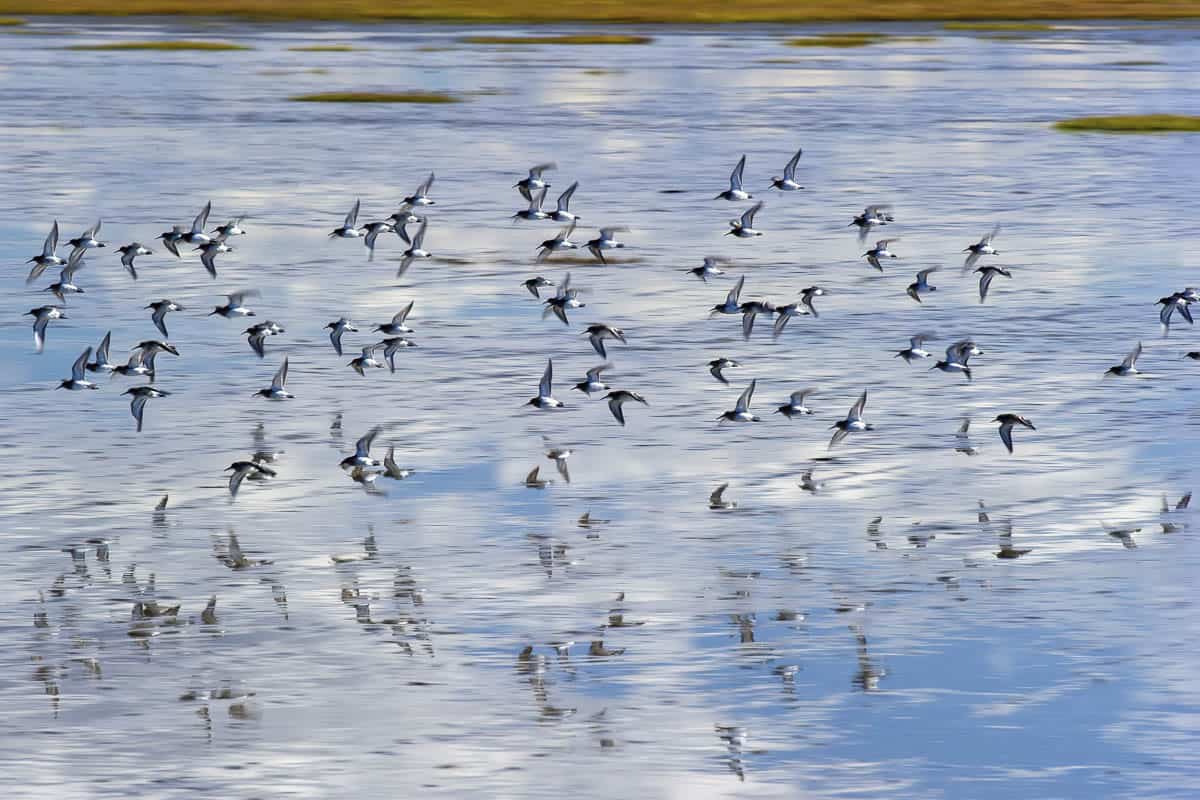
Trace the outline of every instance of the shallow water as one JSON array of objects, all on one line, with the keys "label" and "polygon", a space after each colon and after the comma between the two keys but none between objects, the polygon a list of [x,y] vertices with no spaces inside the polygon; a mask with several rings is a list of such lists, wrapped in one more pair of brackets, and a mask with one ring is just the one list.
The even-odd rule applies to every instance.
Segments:
[{"label": "shallow water", "polygon": [[[1200,793],[1195,576],[1200,554],[1186,513],[1160,517],[1159,498],[1193,488],[1200,422],[1195,409],[1200,335],[1182,323],[1163,338],[1153,300],[1198,280],[1190,263],[1198,137],[1066,135],[1048,127],[1061,116],[1196,109],[1197,32],[1167,25],[1090,25],[1009,39],[896,25],[886,31],[937,37],[842,50],[783,47],[802,28],[663,29],[650,47],[507,47],[460,45],[461,30],[435,26],[271,26],[66,19],[0,40],[0,262],[6,264],[0,473],[6,559],[0,570],[0,763],[6,797],[419,796],[1193,797]],[[68,240],[100,216],[109,242],[148,241],[213,199],[213,224],[245,213],[247,230],[212,281],[194,257],[142,256],[135,284],[110,249],[90,259],[39,357],[23,312],[48,300],[22,278],[54,217]],[[121,377],[93,393],[53,392],[78,352],[113,330],[113,360],[154,331],[144,304],[164,296],[188,306],[167,320],[182,357],[160,356],[158,384],[174,393],[149,404],[144,434],[135,435]],[[613,265],[531,258],[556,225],[508,221],[523,204],[511,186],[531,163],[557,159],[551,195],[578,178],[573,208],[589,225],[629,225]],[[359,196],[364,220],[385,217],[431,168],[438,173],[427,243],[434,256],[395,280],[399,241],[386,236],[372,264],[359,243],[325,238]],[[829,288],[818,319],[796,318],[776,341],[764,322],[743,342],[736,317],[706,318],[740,274],[749,296],[787,302],[813,282]],[[577,331],[596,320],[626,328],[606,382],[645,394],[625,428],[569,387],[600,361]],[[356,375],[345,365],[380,323],[412,299],[415,348],[399,355],[398,371]],[[414,476],[365,491],[336,466],[374,424]],[[936,333],[932,352],[968,335],[981,346],[972,384],[893,357],[920,330]],[[257,286],[256,310],[288,328],[255,359],[234,321],[204,316],[227,290]],[[449,90],[467,99],[452,106],[307,105],[286,101],[302,91]],[[869,202],[892,202],[898,259],[875,273],[847,222]],[[748,189],[766,199],[756,241],[721,236],[743,205],[711,200],[745,151]],[[218,38],[253,45],[247,52],[82,52],[64,45],[138,38]],[[569,268],[587,303],[564,328],[519,286],[535,273],[559,281]],[[958,252],[997,223],[1003,266],[984,306]],[[229,500],[222,468],[260,449],[279,451],[278,477]],[[827,451],[829,428],[866,388],[874,430]],[[753,377],[762,424],[720,428],[714,421]],[[548,356],[554,358],[561,414],[525,407]],[[294,401],[274,405],[253,397],[287,354]],[[802,192],[775,197],[764,188],[800,144]],[[1033,419],[1008,456],[988,419],[1008,410]],[[1149,379],[1101,380],[1140,338]],[[734,259],[727,275],[705,284],[682,272],[710,253]],[[807,385],[814,416],[789,422],[768,411]],[[916,270],[935,266],[938,291],[918,307],[903,292]],[[337,358],[321,327],[343,314],[361,323]],[[130,620],[133,601],[183,604],[177,619]],[[544,456],[543,440],[575,448],[567,484]],[[234,571],[221,561],[231,532],[259,565]],[[720,354],[743,362],[722,387],[704,365]],[[708,493],[725,481],[736,510],[710,511]],[[955,451],[961,418],[970,417],[974,457]],[[355,43],[349,53],[290,52],[308,43]],[[555,482],[541,492],[521,484],[537,465]],[[1019,559],[996,558],[1003,546],[1030,550]],[[200,618],[215,594],[217,622]],[[807,469],[820,490],[798,488]]]}]

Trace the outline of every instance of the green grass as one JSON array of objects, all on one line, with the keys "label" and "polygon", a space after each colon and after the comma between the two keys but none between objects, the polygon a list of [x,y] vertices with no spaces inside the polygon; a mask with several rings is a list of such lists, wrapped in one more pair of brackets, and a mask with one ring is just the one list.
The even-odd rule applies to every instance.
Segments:
[{"label": "green grass", "polygon": [[248,50],[253,49],[247,46],[224,42],[187,40],[170,40],[166,41],[133,41],[98,44],[86,44],[69,46],[69,50],[90,51],[140,51],[144,50],[159,51],[227,51]]},{"label": "green grass", "polygon": [[1181,132],[1200,132],[1200,116],[1164,114],[1101,116],[1076,118],[1055,123],[1054,127],[1058,130],[1076,132],[1142,133]]},{"label": "green grass", "polygon": [[948,22],[943,25],[944,29],[950,31],[1011,31],[1040,32],[1056,30],[1056,26],[1042,23],[1010,21],[964,21],[962,22]]},{"label": "green grass", "polygon": [[363,49],[349,45],[306,45],[304,46],[298,46],[288,47],[287,50],[294,52],[353,52]]},{"label": "green grass", "polygon": [[291,96],[289,100],[296,102],[339,103],[395,103],[440,104],[461,102],[459,98],[449,94],[434,92],[416,92],[396,93],[374,92],[323,92]]},{"label": "green grass", "polygon": [[797,47],[817,47],[848,48],[868,46],[882,42],[890,38],[888,34],[865,32],[850,32],[825,34],[809,37],[794,38],[784,41],[788,46]]},{"label": "green grass", "polygon": [[519,46],[540,45],[639,45],[652,43],[653,38],[648,36],[605,34],[590,34],[586,35],[522,36],[475,35],[463,37],[459,40],[465,44],[482,45],[515,45]]}]

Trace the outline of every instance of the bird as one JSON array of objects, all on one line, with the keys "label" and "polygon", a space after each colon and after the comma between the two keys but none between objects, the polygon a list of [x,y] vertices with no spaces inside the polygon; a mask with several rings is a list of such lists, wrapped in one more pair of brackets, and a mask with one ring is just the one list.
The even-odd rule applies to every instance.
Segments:
[{"label": "bird", "polygon": [[573,220],[567,227],[562,229],[555,237],[543,241],[538,247],[538,253],[536,257],[536,263],[543,263],[552,253],[562,250],[578,249],[578,244],[571,242],[569,238],[576,228],[576,224]]},{"label": "bird", "polygon": [[183,225],[173,225],[172,230],[163,233],[155,238],[163,240],[164,246],[177,258],[181,258],[182,256],[178,248],[178,243],[183,240],[187,230]]},{"label": "bird", "polygon": [[812,388],[806,388],[792,393],[789,397],[789,401],[776,409],[776,413],[780,413],[789,418],[799,415],[810,415],[814,412],[804,405],[804,400],[816,390]]},{"label": "bird", "polygon": [[589,395],[607,390],[611,388],[600,380],[600,376],[603,371],[611,367],[611,364],[605,363],[587,370],[585,380],[574,385],[572,388],[583,392]]},{"label": "bird", "polygon": [[346,457],[339,463],[343,469],[364,468],[372,468],[380,466],[381,462],[370,457],[369,453],[373,442],[382,429],[377,425],[362,437],[356,441],[354,455]]},{"label": "bird", "polygon": [[543,204],[547,190],[547,188],[543,187],[529,199],[529,203],[528,208],[519,211],[512,215],[514,222],[519,219],[534,221],[548,219],[550,215],[541,208]]},{"label": "bird", "polygon": [[121,258],[121,262],[134,280],[138,277],[134,261],[137,256],[152,255],[153,251],[137,242],[133,242],[116,249],[122,254]]},{"label": "bird", "polygon": [[877,226],[885,225],[895,219],[889,212],[890,206],[884,205],[871,205],[866,207],[861,214],[855,216],[849,226],[857,226],[859,230],[859,241],[865,241],[870,229]]},{"label": "bird", "polygon": [[999,255],[999,251],[995,249],[991,243],[1000,230],[998,225],[976,243],[970,245],[961,252],[968,253],[964,263],[964,271],[972,268],[982,255]]},{"label": "bird", "polygon": [[272,382],[269,388],[261,389],[256,392],[256,396],[261,396],[273,400],[284,400],[294,398],[294,395],[286,391],[286,384],[288,373],[289,359],[285,356],[281,366],[272,378]]},{"label": "bird", "polygon": [[407,226],[411,224],[416,224],[420,221],[420,217],[412,212],[412,206],[406,203],[402,203],[400,209],[388,217],[388,221],[392,224],[393,230],[406,244],[411,244],[411,240],[407,232]]},{"label": "bird", "polygon": [[578,215],[574,214],[569,211],[569,205],[574,193],[578,187],[579,183],[575,181],[563,192],[558,197],[556,203],[556,209],[548,215],[549,219],[556,222],[573,223],[582,218]]},{"label": "bird", "polygon": [[278,474],[275,470],[252,460],[238,460],[225,469],[225,471],[232,471],[228,486],[231,498],[236,498],[241,484],[248,477],[273,477]]},{"label": "bird", "polygon": [[386,233],[394,232],[394,225],[389,221],[378,221],[369,223],[363,226],[364,236],[364,244],[369,252],[368,260],[373,261],[376,244],[379,235]]},{"label": "bird", "polygon": [[896,352],[896,357],[900,357],[910,364],[913,360],[930,358],[932,354],[923,349],[924,342],[932,338],[930,334],[918,334],[910,337],[910,347]]},{"label": "bird", "polygon": [[195,218],[189,231],[183,231],[177,241],[182,241],[189,244],[200,246],[212,241],[212,238],[204,232],[211,209],[211,201],[209,201]]},{"label": "bird", "polygon": [[737,361],[723,357],[719,357],[708,362],[709,371],[717,380],[723,384],[728,385],[729,381],[723,374],[723,370],[729,368],[736,368],[742,366]]},{"label": "bird", "polygon": [[165,322],[165,317],[168,312],[176,312],[185,310],[186,309],[182,306],[169,299],[163,299],[158,301],[152,302],[143,308],[153,310],[151,318],[156,328],[162,333],[164,337],[170,337]]},{"label": "bird", "polygon": [[968,364],[969,358],[973,355],[981,355],[982,351],[970,340],[961,340],[949,346],[946,350],[945,360],[938,360],[931,369],[937,369],[949,373],[959,372],[969,381],[972,379],[972,373]]},{"label": "bird", "polygon": [[1013,445],[1012,434],[1014,426],[1020,425],[1031,430],[1037,430],[1033,423],[1023,416],[1011,413],[1004,413],[997,416],[993,421],[999,423],[999,434],[1002,441],[1010,454],[1013,453]]},{"label": "bird", "polygon": [[66,262],[56,254],[59,236],[59,226],[55,220],[51,229],[44,242],[42,252],[24,263],[34,263],[26,282],[31,283],[39,277],[49,266],[61,266]]},{"label": "bird", "polygon": [[374,358],[374,353],[384,346],[379,343],[375,343],[361,347],[361,354],[347,363],[361,376],[365,376],[365,369],[372,368],[383,368],[384,363]]},{"label": "bird", "polygon": [[224,239],[213,239],[200,245],[194,249],[202,252],[201,258],[201,262],[210,276],[215,279],[217,276],[217,271],[215,261],[216,255],[224,253],[231,252],[235,249],[225,243]]},{"label": "bird", "polygon": [[389,336],[412,333],[412,329],[405,325],[405,321],[413,309],[416,300],[408,302],[409,304],[393,316],[390,322],[381,324],[375,327],[374,330]]},{"label": "bird", "polygon": [[421,222],[413,239],[411,245],[402,255],[401,263],[397,273],[397,278],[402,277],[414,260],[420,258],[430,258],[432,254],[423,249],[423,243],[426,233],[428,225],[428,218],[422,218]]},{"label": "bird", "polygon": [[22,316],[34,316],[33,328],[35,347],[38,353],[43,352],[47,326],[51,320],[66,319],[65,309],[59,306],[45,305],[30,310]]},{"label": "bird", "polygon": [[1187,353],[1182,357],[1196,361],[1200,361],[1200,351],[1191,351]]},{"label": "bird", "polygon": [[1126,376],[1144,374],[1137,369],[1135,365],[1143,350],[1142,343],[1138,342],[1137,346],[1126,356],[1120,364],[1109,368],[1105,373],[1120,376]]},{"label": "bird", "polygon": [[701,267],[688,268],[683,271],[694,275],[706,283],[709,277],[716,277],[725,274],[725,270],[720,269],[716,264],[724,263],[724,259],[712,256],[705,256]]},{"label": "bird", "polygon": [[544,172],[557,169],[557,164],[553,162],[548,162],[530,168],[527,177],[517,182],[513,188],[517,188],[522,197],[527,201],[531,201],[535,193],[543,189],[547,189],[552,185],[542,178]]},{"label": "bird", "polygon": [[144,385],[127,389],[123,394],[132,395],[131,412],[137,423],[137,432],[141,433],[143,426],[143,420],[145,407],[150,398],[168,397],[171,393],[150,385]]},{"label": "bird", "polygon": [[720,422],[728,421],[733,422],[759,422],[760,418],[749,411],[757,382],[755,378],[740,395],[733,410],[724,412],[716,419]]},{"label": "bird", "polygon": [[873,425],[865,422],[863,416],[868,394],[865,390],[848,412],[846,419],[837,421],[832,427],[836,429],[828,446],[830,450],[852,432],[858,432],[875,430]]},{"label": "bird", "polygon": [[270,320],[250,326],[242,332],[248,336],[247,343],[260,359],[265,357],[265,342],[268,337],[284,332],[282,326]]},{"label": "bird", "polygon": [[236,292],[225,295],[227,300],[226,304],[215,307],[213,311],[209,312],[208,316],[219,315],[226,318],[252,316],[256,316],[255,312],[243,304],[247,298],[261,295],[258,290],[251,289]]},{"label": "bird", "polygon": [[67,242],[74,249],[80,251],[92,248],[102,248],[106,247],[106,243],[97,239],[101,227],[102,221],[98,220],[95,224],[78,237],[72,239]]},{"label": "bird", "polygon": [[432,171],[423,183],[419,185],[413,195],[403,198],[403,203],[410,207],[435,205],[435,201],[429,197],[429,193],[436,177]]},{"label": "bird", "polygon": [[82,267],[82,257],[85,249],[75,249],[70,253],[66,264],[60,272],[59,280],[49,286],[44,290],[53,293],[59,301],[65,303],[65,294],[84,293],[83,289],[76,285],[73,280],[74,276]]},{"label": "bird", "polygon": [[217,234],[221,238],[226,239],[237,236],[245,235],[245,230],[241,228],[241,223],[245,217],[237,217],[228,221],[225,225],[217,226],[211,233]]},{"label": "bird", "polygon": [[540,275],[524,280],[522,284],[532,296],[540,300],[541,298],[539,289],[544,288],[552,287],[556,284]]},{"label": "bird", "polygon": [[791,303],[773,307],[773,310],[776,315],[776,319],[773,326],[773,337],[777,337],[781,335],[790,319],[797,316],[811,316],[812,312],[803,300],[798,303]]},{"label": "bird", "polygon": [[343,335],[347,331],[358,332],[358,329],[348,318],[342,317],[337,320],[326,325],[324,328],[330,330],[329,338],[338,356],[343,355],[341,340]]},{"label": "bird", "polygon": [[568,485],[571,481],[567,461],[574,452],[571,448],[551,447],[545,454],[547,459],[554,461],[556,469],[563,478]]},{"label": "bird", "polygon": [[644,405],[649,405],[647,400],[640,394],[636,392],[627,390],[616,390],[609,393],[605,396],[610,412],[620,425],[625,426],[626,423],[623,408],[626,403],[631,401],[640,403]]},{"label": "bird", "polygon": [[627,344],[624,330],[605,324],[595,323],[588,326],[580,335],[587,335],[594,350],[603,358],[607,357],[604,341],[608,339],[613,339]]},{"label": "bird", "polygon": [[798,184],[795,179],[795,172],[803,151],[801,147],[795,154],[786,164],[783,173],[783,177],[773,176],[771,180],[773,188],[785,191],[792,191],[804,189],[804,187]]},{"label": "bird", "polygon": [[761,200],[741,215],[740,219],[730,221],[729,224],[731,228],[725,235],[733,235],[739,238],[751,238],[763,235],[763,232],[758,230],[753,227],[754,217],[763,206],[763,202]]},{"label": "bird", "polygon": [[99,389],[98,385],[86,378],[87,365],[92,353],[92,349],[89,345],[81,354],[72,365],[71,378],[62,380],[58,388],[70,390]]},{"label": "bird", "polygon": [[578,290],[571,288],[571,273],[567,272],[558,288],[554,296],[542,301],[547,306],[543,313],[543,317],[552,312],[564,325],[570,325],[566,312],[570,310],[585,307],[586,304],[578,300]]},{"label": "bird", "polygon": [[539,478],[540,467],[534,467],[524,479],[523,484],[528,488],[543,489],[551,483],[551,480]]},{"label": "bird", "polygon": [[112,373],[116,366],[109,362],[111,338],[111,330],[105,334],[95,352],[95,361],[87,364],[86,367],[88,371],[97,372],[107,372]]},{"label": "bird", "polygon": [[743,153],[730,175],[729,182],[729,189],[718,194],[714,199],[722,199],[730,201],[744,201],[752,198],[752,195],[743,189],[743,175],[746,161],[746,157]]},{"label": "bird", "polygon": [[600,235],[596,238],[588,241],[585,246],[594,257],[601,262],[608,264],[603,254],[605,250],[625,248],[625,244],[615,238],[614,234],[627,231],[627,227],[607,227],[599,229]]},{"label": "bird", "polygon": [[884,272],[881,264],[880,259],[889,258],[899,258],[899,256],[891,252],[889,248],[889,244],[900,240],[896,238],[877,240],[874,247],[863,254],[867,259],[868,263],[880,272]]},{"label": "bird", "polygon": [[980,303],[982,304],[986,299],[991,284],[996,275],[1000,275],[1008,278],[1012,277],[1011,272],[1005,268],[992,266],[984,266],[976,269],[975,272],[981,273],[979,288]]},{"label": "bird", "polygon": [[126,377],[135,376],[143,376],[152,377],[154,371],[143,363],[143,354],[141,350],[137,350],[130,355],[126,364],[113,366],[111,372],[113,376],[119,374]]},{"label": "bird", "polygon": [[721,483],[710,495],[708,503],[711,510],[729,510],[737,507],[737,503],[734,501],[725,500],[723,496],[729,485],[728,483]]},{"label": "bird", "polygon": [[384,357],[389,367],[390,373],[395,373],[395,363],[394,358],[396,353],[403,348],[416,347],[415,343],[403,337],[391,337],[383,340],[376,346],[382,348],[384,353]]},{"label": "bird", "polygon": [[1164,327],[1169,328],[1172,317],[1177,311],[1189,324],[1193,324],[1193,318],[1189,306],[1191,302],[1195,302],[1195,290],[1186,290],[1182,292],[1176,292],[1160,299],[1155,303],[1163,305],[1160,315],[1160,321]]},{"label": "bird", "polygon": [[761,313],[770,314],[774,313],[776,309],[769,301],[753,300],[742,303],[739,309],[742,315],[742,328],[743,338],[748,340],[752,332],[757,315]]},{"label": "bird", "polygon": [[395,447],[390,445],[388,452],[383,461],[384,475],[389,478],[396,480],[403,480],[409,477],[413,474],[414,470],[407,468],[400,468],[394,458]]},{"label": "bird", "polygon": [[829,294],[828,290],[824,289],[823,287],[814,285],[801,290],[801,302],[815,318],[820,316],[813,302],[813,298]]},{"label": "bird", "polygon": [[155,359],[159,353],[166,352],[172,355],[179,356],[180,354],[177,348],[170,343],[156,340],[145,340],[135,345],[131,350],[139,351],[141,355],[141,365],[146,367],[151,384],[155,379]]},{"label": "bird", "polygon": [[561,408],[564,404],[553,397],[552,391],[553,371],[552,359],[548,359],[547,365],[539,384],[538,395],[528,401],[527,404],[539,409],[550,409]]},{"label": "bird", "polygon": [[361,205],[361,200],[356,200],[350,211],[345,217],[343,224],[329,233],[329,238],[359,238],[365,235],[365,231],[357,226],[357,219]]},{"label": "bird", "polygon": [[741,312],[740,294],[743,288],[745,280],[745,275],[739,277],[733,288],[728,292],[724,303],[712,307],[710,311],[710,316],[718,314],[737,314]]},{"label": "bird", "polygon": [[919,303],[922,303],[920,295],[924,293],[936,291],[936,287],[928,284],[928,276],[939,269],[938,267],[932,267],[918,272],[916,276],[916,281],[907,287],[906,292],[908,295]]}]

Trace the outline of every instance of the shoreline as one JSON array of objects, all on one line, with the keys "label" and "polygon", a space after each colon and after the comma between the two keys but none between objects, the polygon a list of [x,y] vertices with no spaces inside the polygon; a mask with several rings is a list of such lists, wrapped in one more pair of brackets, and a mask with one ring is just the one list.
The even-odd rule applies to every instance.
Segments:
[{"label": "shoreline", "polygon": [[848,12],[844,4],[811,1],[798,8],[794,0],[746,0],[735,5],[712,0],[662,3],[655,7],[642,7],[624,0],[566,0],[549,6],[536,0],[500,0],[486,5],[474,0],[419,0],[401,6],[375,0],[343,0],[336,7],[308,0],[126,0],[122,3],[97,0],[63,0],[49,11],[26,0],[0,0],[0,16],[42,20],[70,17],[122,18],[229,19],[247,22],[365,22],[378,21],[484,25],[661,25],[792,24],[967,23],[1067,23],[1085,21],[1159,21],[1200,19],[1200,4],[1191,0],[1149,0],[1126,2],[1111,0],[1063,0],[1036,4],[1026,0],[999,0],[982,13],[975,4],[935,2],[931,0],[901,0],[889,6],[861,8]]}]

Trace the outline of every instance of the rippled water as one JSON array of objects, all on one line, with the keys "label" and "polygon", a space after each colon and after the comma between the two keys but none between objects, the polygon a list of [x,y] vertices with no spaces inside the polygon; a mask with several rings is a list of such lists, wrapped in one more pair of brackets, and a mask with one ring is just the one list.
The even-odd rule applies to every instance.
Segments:
[{"label": "rippled water", "polygon": [[[1197,108],[1195,29],[1096,25],[1007,39],[897,25],[891,32],[935,36],[847,50],[785,48],[785,29],[661,30],[650,47],[511,48],[461,45],[459,29],[430,26],[295,27],[60,20],[5,39],[0,52],[0,259],[6,266],[0,473],[6,559],[0,571],[0,758],[6,797],[443,795],[448,796],[1193,797],[1200,792],[1195,577],[1200,554],[1186,513],[1159,516],[1160,496],[1192,488],[1198,446],[1196,331],[1180,323],[1163,339],[1153,300],[1198,280],[1192,264],[1197,137],[1061,135],[1048,126],[1062,116]],[[148,241],[213,199],[213,223],[246,213],[246,230],[211,281],[195,257],[143,256],[135,284],[110,249],[90,259],[39,357],[23,312],[48,300],[22,278],[54,217],[69,239],[100,216],[109,242]],[[181,357],[160,356],[158,384],[174,393],[149,405],[144,434],[135,435],[120,377],[93,394],[52,391],[77,354],[112,329],[115,359],[153,331],[144,304],[164,296],[188,307],[167,319]],[[557,159],[551,194],[578,178],[574,208],[588,223],[630,226],[612,266],[531,257],[555,224],[509,222],[522,203],[511,185],[531,163]],[[427,246],[436,256],[394,279],[400,242],[386,237],[373,264],[359,243],[326,239],[357,196],[368,220],[385,217],[431,168],[438,173]],[[400,354],[398,371],[357,376],[345,364],[370,334],[346,334],[347,356],[335,355],[321,327],[339,316],[380,323],[412,299],[415,349]],[[743,342],[736,317],[706,318],[739,274],[749,296],[787,302],[813,282],[828,288],[819,319],[796,319],[776,341],[765,323]],[[645,394],[624,429],[569,386],[600,361],[577,331],[597,320],[626,328],[606,382]],[[415,475],[365,491],[336,466],[372,425]],[[892,357],[918,331],[936,333],[931,351],[970,335],[982,349],[973,384]],[[314,106],[285,100],[304,91],[419,89],[459,92],[467,102],[439,106]],[[288,328],[255,359],[236,321],[204,316],[225,291],[259,287],[255,309]],[[873,272],[847,222],[870,201],[894,204],[897,260]],[[136,38],[228,38],[256,48],[232,53],[70,52],[64,45]],[[749,189],[767,200],[756,241],[721,236],[741,206],[711,199],[744,151]],[[998,223],[998,263],[1012,268],[982,307],[958,252]],[[564,328],[519,286],[536,273],[558,282],[569,268],[586,304]],[[229,499],[222,468],[258,450],[279,451],[278,477]],[[829,427],[865,388],[874,430],[827,451]],[[713,421],[754,377],[762,424],[721,428]],[[566,412],[523,407],[551,355]],[[764,188],[800,144],[802,193],[776,197]],[[1009,410],[1034,420],[1008,456],[988,419]],[[1100,379],[1140,338],[1150,379]],[[289,355],[291,403],[252,398]],[[727,275],[706,285],[683,272],[709,253],[734,259]],[[815,415],[790,422],[767,412],[806,385]],[[919,306],[903,294],[915,270],[935,266],[938,291]],[[182,606],[176,618],[130,619],[135,599]],[[543,440],[574,448],[567,484],[544,456]],[[724,388],[704,366],[718,355],[741,361]],[[348,54],[288,51],[313,42],[359,44]],[[725,481],[736,510],[710,511],[708,493]],[[226,566],[231,533],[258,566]],[[973,457],[955,450],[961,418],[970,417]],[[539,492],[522,484],[537,465],[556,482]],[[798,487],[807,469],[819,491]]]}]

